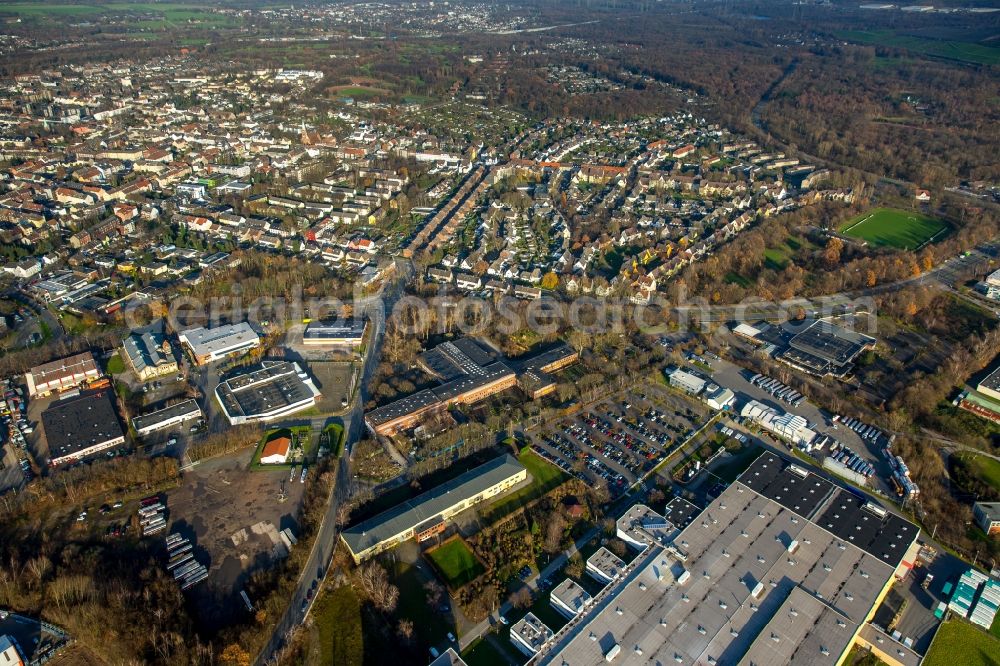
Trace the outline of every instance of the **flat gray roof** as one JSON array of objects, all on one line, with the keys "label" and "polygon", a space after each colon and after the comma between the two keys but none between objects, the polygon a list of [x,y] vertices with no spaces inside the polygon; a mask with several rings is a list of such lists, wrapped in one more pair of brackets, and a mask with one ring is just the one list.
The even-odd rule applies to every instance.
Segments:
[{"label": "flat gray roof", "polygon": [[211,329],[199,327],[182,331],[179,335],[191,348],[196,356],[203,356],[215,353],[221,353],[231,348],[250,343],[259,343],[259,337],[252,327],[246,322],[241,322],[237,324],[219,326]]},{"label": "flat gray roof", "polygon": [[661,543],[665,545],[679,529],[670,521],[644,504],[635,504],[627,510],[625,514],[617,521],[616,526],[619,531],[625,533],[635,541],[643,543]]},{"label": "flat gray roof", "polygon": [[620,575],[625,566],[624,561],[605,547],[601,546],[587,561],[587,566],[598,571],[608,578],[613,579]]},{"label": "flat gray roof", "polygon": [[194,399],[187,399],[165,408],[132,418],[132,423],[136,430],[140,431],[151,426],[182,416],[193,418],[202,416],[201,410],[197,403]]},{"label": "flat gray roof", "polygon": [[991,389],[995,391],[1000,390],[1000,367],[998,367],[979,383],[978,387],[979,389],[986,388]]},{"label": "flat gray roof", "polygon": [[442,653],[428,665],[430,666],[466,666],[466,662],[456,653],[454,649],[450,647]]},{"label": "flat gray roof", "polygon": [[511,626],[510,632],[512,637],[516,635],[527,645],[536,651],[553,635],[553,631],[537,617],[533,613],[529,612],[520,620]]},{"label": "flat gray roof", "polygon": [[583,609],[585,605],[591,601],[591,595],[581,586],[572,579],[568,578],[550,591],[550,597],[553,602],[557,600],[567,608],[572,609],[575,613],[579,613]]},{"label": "flat gray roof", "polygon": [[360,553],[376,545],[438,516],[458,503],[467,500],[526,469],[511,455],[504,455],[463,473],[457,477],[416,497],[345,530],[341,534],[353,553]]},{"label": "flat gray roof", "polygon": [[244,371],[220,383],[215,392],[229,416],[250,418],[299,403],[315,397],[319,393],[310,378],[303,379],[299,374],[305,374],[297,364],[285,361],[265,361],[248,372]]},{"label": "flat gray roof", "polygon": [[337,339],[344,339],[361,341],[364,335],[367,322],[364,318],[346,320],[327,320],[310,322],[306,327],[303,335],[304,339],[318,340]]},{"label": "flat gray roof", "polygon": [[[623,576],[598,595],[589,614],[564,628],[538,663],[603,664],[606,654],[617,644],[621,652],[615,663],[709,663],[734,664],[747,657],[755,663],[826,663],[821,647],[830,652],[830,663],[835,663],[857,627],[862,624],[899,562],[884,562],[881,552],[874,554],[787,507],[739,482],[732,484],[675,538],[673,545],[687,557],[682,562],[658,545],[648,547],[626,568]],[[841,496],[830,487],[813,487],[809,472],[788,499],[808,504],[811,514],[821,517],[840,506]],[[767,459],[768,467],[751,476],[759,483],[767,473],[779,481],[798,477]],[[767,483],[766,488],[777,494],[785,487]],[[894,522],[883,522],[883,529],[894,529]],[[766,636],[765,644],[754,645],[760,635]],[[914,527],[909,543],[917,538]],[[776,641],[769,639],[772,632],[780,638]]]},{"label": "flat gray roof", "polygon": [[428,406],[440,403],[439,399],[432,390],[425,389],[377,408],[368,413],[365,418],[368,423],[375,427],[398,418],[415,412]]},{"label": "flat gray roof", "polygon": [[1000,520],[1000,502],[975,502],[976,507],[977,505],[987,520],[994,521]]},{"label": "flat gray roof", "polygon": [[742,666],[779,664],[828,665],[835,666],[853,639],[859,623],[849,621],[821,600],[798,587],[794,587],[781,606],[759,634],[738,664]]}]

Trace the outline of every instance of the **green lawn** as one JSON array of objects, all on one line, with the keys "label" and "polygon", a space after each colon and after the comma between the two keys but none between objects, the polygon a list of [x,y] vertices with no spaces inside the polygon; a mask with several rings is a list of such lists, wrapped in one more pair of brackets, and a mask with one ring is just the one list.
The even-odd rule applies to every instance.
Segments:
[{"label": "green lawn", "polygon": [[839,36],[850,41],[868,44],[875,44],[903,48],[921,54],[987,65],[1000,63],[1000,48],[971,42],[927,38],[901,34],[896,34],[889,30],[865,31],[838,31]]},{"label": "green lawn", "polygon": [[107,373],[113,375],[125,373],[125,364],[119,353],[116,353],[110,357],[107,366]]},{"label": "green lawn", "polygon": [[[491,641],[485,638],[479,638],[472,642],[461,654],[462,659],[470,666],[509,666],[511,663],[511,657],[507,654],[497,649]],[[507,639],[496,638],[498,641]]]},{"label": "green lawn", "polygon": [[[416,632],[423,642],[429,645],[435,645],[444,640],[448,632],[457,632],[454,619],[450,613],[440,613],[438,609],[429,607],[427,603],[426,591],[423,587],[426,581],[421,577],[421,572],[411,564],[397,561],[389,567],[394,573],[391,582],[400,589],[399,602],[396,613],[400,619],[408,619],[412,621]],[[389,648],[391,655],[391,644]]]},{"label": "green lawn", "polygon": [[343,664],[362,664],[364,650],[360,601],[350,586],[343,586],[334,590],[323,593],[317,600],[312,610],[312,618],[316,625],[320,643],[320,662],[323,666]]},{"label": "green lawn", "polygon": [[952,619],[941,625],[923,662],[924,666],[994,666],[1000,661],[1000,640],[965,620]]},{"label": "green lawn", "polygon": [[946,230],[948,225],[937,219],[920,213],[886,208],[877,208],[852,219],[840,227],[839,231],[848,236],[864,240],[875,247],[891,247],[910,250],[917,249]]},{"label": "green lawn", "polygon": [[449,539],[439,546],[426,552],[427,557],[451,589],[458,589],[481,575],[485,570],[466,543],[458,536]]},{"label": "green lawn", "polygon": [[339,458],[343,453],[346,439],[344,435],[344,430],[342,425],[334,423],[329,425],[324,429],[324,433],[327,437],[328,445],[334,456]]},{"label": "green lawn", "polygon": [[279,469],[288,470],[301,464],[300,462],[280,464],[268,464],[264,465],[260,463],[260,457],[266,443],[272,439],[283,436],[291,438],[293,442],[293,449],[296,440],[303,443],[304,461],[311,462],[313,452],[310,426],[297,426],[297,427],[268,431],[261,439],[256,448],[249,467],[255,471],[267,471]]},{"label": "green lawn", "polygon": [[962,455],[963,460],[970,466],[974,473],[978,476],[986,483],[1000,491],[1000,461],[984,456],[969,453]]},{"label": "green lawn", "polygon": [[489,515],[490,520],[495,520],[542,496],[571,478],[559,468],[545,460],[529,449],[525,447],[518,456],[519,461],[524,465],[532,479],[530,485],[499,500],[483,513]]},{"label": "green lawn", "polygon": [[790,236],[777,246],[766,248],[764,252],[765,260],[765,266],[770,269],[778,271],[783,270],[789,263],[792,257],[796,252],[804,247],[809,248],[814,247],[806,239],[794,236]]}]

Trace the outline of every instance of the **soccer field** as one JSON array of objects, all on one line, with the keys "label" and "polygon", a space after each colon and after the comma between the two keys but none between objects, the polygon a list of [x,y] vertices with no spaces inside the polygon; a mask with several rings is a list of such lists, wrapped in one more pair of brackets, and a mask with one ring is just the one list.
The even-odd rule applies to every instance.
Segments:
[{"label": "soccer field", "polygon": [[910,250],[918,249],[928,242],[939,239],[948,229],[946,224],[940,220],[920,213],[884,208],[878,208],[858,216],[840,227],[839,231],[844,235],[864,240],[874,247],[891,247]]}]

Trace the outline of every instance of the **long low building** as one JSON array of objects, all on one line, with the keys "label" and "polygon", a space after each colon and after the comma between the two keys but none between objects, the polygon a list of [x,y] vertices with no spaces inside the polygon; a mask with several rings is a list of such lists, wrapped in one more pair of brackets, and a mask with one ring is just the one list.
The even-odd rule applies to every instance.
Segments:
[{"label": "long low building", "polygon": [[192,355],[196,364],[202,365],[221,360],[227,357],[245,352],[260,346],[260,338],[254,329],[246,321],[236,324],[219,326],[214,328],[197,327],[180,332],[178,336],[180,342],[188,348]]},{"label": "long low building", "polygon": [[527,479],[527,470],[513,456],[505,455],[492,460],[389,510],[342,531],[341,537],[351,553],[356,564],[414,537],[419,540],[422,533],[437,533],[440,524],[462,511],[479,503],[497,496]]},{"label": "long low building", "polygon": [[366,423],[373,432],[380,435],[391,435],[415,426],[429,413],[445,410],[456,404],[471,404],[516,386],[517,374],[502,362],[495,362],[473,375],[461,375],[432,389],[426,389],[371,411],[365,417]]},{"label": "long low building", "polygon": [[865,630],[894,581],[905,578],[916,556],[919,529],[912,523],[772,453],[766,452],[668,544],[650,543],[594,599],[587,610],[549,639],[530,663],[593,666],[606,663],[646,665],[652,663],[692,665],[800,664],[804,666],[840,665],[854,644],[878,639]]},{"label": "long low building", "polygon": [[56,466],[78,460],[124,443],[124,435],[118,420],[111,391],[107,390],[86,392],[57,401],[48,407],[40,416],[50,455],[49,465]]},{"label": "long low building", "polygon": [[564,343],[534,356],[507,360],[489,345],[471,338],[462,338],[442,343],[418,356],[418,363],[426,372],[443,381],[438,387],[420,391],[371,411],[365,417],[366,424],[373,433],[388,436],[414,427],[431,414],[445,410],[456,404],[472,404],[518,385],[533,399],[541,397],[555,390],[558,384],[552,374],[578,360],[578,353]]},{"label": "long low building", "polygon": [[83,384],[95,381],[103,376],[99,369],[92,353],[88,351],[40,365],[32,368],[25,376],[29,397],[46,396],[54,392],[61,392],[80,387]]},{"label": "long low building", "polygon": [[335,321],[316,321],[308,323],[303,333],[303,345],[312,347],[360,349],[368,326],[368,319],[356,319],[349,322]]},{"label": "long low building", "polygon": [[312,407],[319,401],[321,394],[311,378],[297,363],[284,361],[264,361],[249,371],[243,372],[220,383],[215,392],[224,413],[232,425],[258,421],[264,422],[292,414]]},{"label": "long low building", "polygon": [[187,399],[162,409],[134,417],[132,423],[137,435],[142,436],[189,421],[203,418],[202,412],[195,399]]}]

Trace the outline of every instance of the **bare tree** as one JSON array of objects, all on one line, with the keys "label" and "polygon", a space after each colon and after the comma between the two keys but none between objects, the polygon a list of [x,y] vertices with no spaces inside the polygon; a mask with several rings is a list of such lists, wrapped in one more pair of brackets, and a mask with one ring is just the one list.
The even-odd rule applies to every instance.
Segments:
[{"label": "bare tree", "polygon": [[379,563],[371,562],[359,569],[359,578],[362,590],[375,607],[385,613],[390,613],[395,609],[398,601],[399,591],[397,587],[389,582],[385,569]]}]

